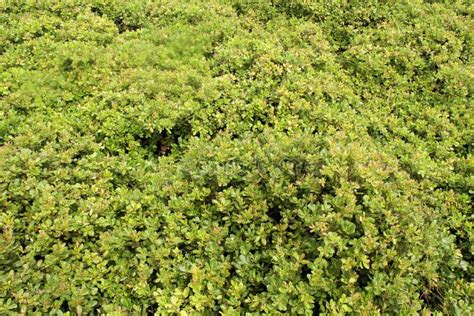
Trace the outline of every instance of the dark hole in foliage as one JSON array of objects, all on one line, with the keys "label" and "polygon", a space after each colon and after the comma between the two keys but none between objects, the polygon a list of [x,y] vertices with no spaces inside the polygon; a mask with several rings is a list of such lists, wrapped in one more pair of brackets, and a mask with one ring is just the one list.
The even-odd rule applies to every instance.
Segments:
[{"label": "dark hole in foliage", "polygon": [[266,285],[260,282],[261,283],[254,284],[249,288],[250,292],[254,294],[257,294],[265,292],[267,289]]},{"label": "dark hole in foliage", "polygon": [[67,300],[64,300],[61,305],[60,308],[63,313],[64,311],[64,313],[69,311],[69,305]]},{"label": "dark hole in foliage", "polygon": [[321,310],[319,302],[315,302],[314,305],[313,309],[312,310],[312,315],[320,315],[321,311]]},{"label": "dark hole in foliage", "polygon": [[119,34],[120,34],[126,31],[126,26],[124,25],[123,20],[121,17],[118,17],[114,19],[114,24],[117,26]]},{"label": "dark hole in foliage", "polygon": [[455,243],[456,247],[460,250],[464,260],[468,262],[472,262],[474,258],[471,251],[470,250],[470,244],[471,244],[468,237],[466,236],[462,236],[461,232],[460,232],[453,228],[450,228],[449,231],[451,235],[455,236]]},{"label": "dark hole in foliage", "polygon": [[77,212],[79,207],[78,208],[78,203],[76,202],[72,203],[70,206],[70,210],[73,212]]},{"label": "dark hole in foliage", "polygon": [[34,257],[34,260],[37,261],[44,261],[45,257],[44,256],[40,254],[36,254]]},{"label": "dark hole in foliage", "polygon": [[149,150],[154,154],[160,156],[165,156],[170,153],[171,143],[169,136],[167,131],[163,131],[161,132],[156,132],[147,137],[139,137],[138,140],[142,148],[145,148]]},{"label": "dark hole in foliage", "polygon": [[311,194],[311,188],[306,187],[306,188],[301,187],[297,187],[297,191],[296,196],[299,197],[303,198]]},{"label": "dark hole in foliage", "polygon": [[397,58],[396,58],[393,57],[389,58],[389,65],[397,70],[397,72],[401,74],[405,74],[407,71],[407,64],[403,61],[397,59]]},{"label": "dark hole in foliage", "polygon": [[400,164],[401,168],[408,173],[413,180],[420,181],[423,179],[412,164],[414,162],[410,161],[406,160],[407,161],[401,161]]},{"label": "dark hole in foliage", "polygon": [[235,188],[243,186],[246,184],[245,181],[244,181],[240,179],[232,179],[231,181],[224,186],[222,186],[222,190],[228,189],[231,188]]},{"label": "dark hole in foliage", "polygon": [[203,52],[203,56],[204,56],[206,60],[212,60],[215,54],[215,50],[214,49],[210,49],[210,50],[205,52],[204,54]]},{"label": "dark hole in foliage", "polygon": [[388,261],[387,266],[390,270],[391,269],[394,267],[394,262],[395,261],[392,260]]},{"label": "dark hole in foliage", "polygon": [[[339,26],[328,30],[330,35],[329,39],[336,48],[335,54],[345,59],[345,56],[342,56],[351,46],[353,38],[355,33],[353,29],[343,26]],[[351,68],[353,64],[351,60],[346,60],[343,63],[343,67],[346,68],[346,67]]]},{"label": "dark hole in foliage", "polygon": [[246,74],[249,70],[253,68],[256,63],[256,56],[252,55],[248,59],[244,61],[242,67],[238,68],[237,67],[237,72],[240,71],[242,71],[242,74]]},{"label": "dark hole in foliage", "polygon": [[335,196],[335,192],[332,185],[332,180],[326,177],[323,178],[326,180],[326,185],[322,187],[320,193],[318,197],[318,202],[320,203],[324,203],[325,201],[325,197],[330,196]]},{"label": "dark hole in foliage", "polygon": [[135,139],[139,142],[141,147],[146,149],[155,156],[167,156],[171,154],[171,150],[173,145],[178,145],[180,141],[188,138],[191,133],[192,127],[190,123],[186,120],[182,120],[175,125],[170,131],[164,130],[160,132],[157,131],[151,134],[144,137],[136,136]]},{"label": "dark hole in foliage", "polygon": [[396,182],[397,178],[394,172],[390,172],[389,176],[386,179],[387,182],[391,183]]},{"label": "dark hole in foliage", "polygon": [[103,13],[101,9],[97,7],[94,6],[90,8],[91,12],[99,16],[103,16]]},{"label": "dark hole in foliage", "polygon": [[115,24],[118,30],[119,34],[121,34],[127,31],[135,31],[140,29],[140,26],[136,25],[126,24],[122,17],[116,17],[114,20],[114,24]]},{"label": "dark hole in foliage", "polygon": [[234,265],[231,265],[229,269],[229,276],[232,277],[236,275],[236,273]]},{"label": "dark hole in foliage", "polygon": [[215,191],[211,192],[204,200],[204,204],[209,205],[210,205],[214,202],[212,201],[215,200],[217,196],[217,192]]},{"label": "dark hole in foliage", "polygon": [[[399,136],[399,139],[404,142],[407,143],[411,143],[409,139],[405,136]],[[399,158],[402,156],[397,156],[397,158]]]},{"label": "dark hole in foliage", "polygon": [[275,113],[277,112],[278,108],[280,105],[280,99],[275,95],[271,95],[267,100],[267,104],[271,107],[272,107]]},{"label": "dark hole in foliage", "polygon": [[[451,189],[456,189],[454,188],[456,187],[449,183],[438,183],[433,187],[433,191],[447,191]],[[450,233],[452,230],[453,229],[450,229]]]},{"label": "dark hole in foliage", "polygon": [[236,13],[239,17],[245,13],[245,11],[241,4],[239,3],[235,4],[234,3],[233,7]]},{"label": "dark hole in foliage", "polygon": [[234,140],[239,139],[239,134],[233,133],[231,133],[230,136],[230,140]]},{"label": "dark hole in foliage", "polygon": [[[120,218],[124,216],[125,216],[126,213],[125,208],[125,207],[121,208],[117,208],[115,211],[115,216],[116,218]],[[115,186],[114,184],[114,188],[116,188],[120,187],[119,185]]]},{"label": "dark hole in foliage", "polygon": [[137,249],[140,247],[140,243],[133,241],[125,245],[123,249],[124,249],[124,251],[129,253],[129,254],[133,256],[137,253]]},{"label": "dark hole in foliage", "polygon": [[63,62],[62,67],[64,71],[69,72],[73,70],[73,65],[72,67],[73,61],[71,58],[65,58],[67,59]]},{"label": "dark hole in foliage", "polygon": [[295,162],[294,169],[297,179],[304,177],[309,174],[312,167],[314,167],[307,161],[303,160],[299,160]]},{"label": "dark hole in foliage", "polygon": [[183,255],[187,253],[189,249],[187,244],[185,243],[179,243],[177,246],[177,247],[181,252]]},{"label": "dark hole in foliage", "polygon": [[69,163],[73,166],[76,166],[79,160],[80,160],[88,155],[92,154],[94,152],[90,150],[80,150],[73,154],[73,155],[71,158],[71,163]]},{"label": "dark hole in foliage", "polygon": [[146,226],[144,225],[137,225],[139,226],[135,227],[135,231],[138,232],[144,232],[146,230]]},{"label": "dark hole in foliage", "polygon": [[365,195],[367,195],[368,192],[367,191],[365,188],[360,188],[362,189],[358,189],[355,191],[356,201],[357,201],[356,204],[359,205],[364,206],[364,199],[363,199]]},{"label": "dark hole in foliage", "polygon": [[467,157],[469,153],[473,152],[473,147],[470,143],[466,142],[466,143],[458,145],[453,146],[454,151],[457,156],[465,158]]},{"label": "dark hole in foliage", "polygon": [[149,306],[148,307],[146,311],[147,313],[147,315],[155,315],[155,314],[157,310],[159,305],[157,304],[159,303],[154,303]]},{"label": "dark hole in foliage", "polygon": [[370,136],[375,139],[379,139],[384,138],[384,136],[378,128],[374,126],[368,126],[367,128],[367,132],[369,135]]},{"label": "dark hole in foliage", "polygon": [[313,69],[317,71],[321,71],[325,69],[326,65],[325,61],[320,61],[318,62],[313,62],[311,65]]},{"label": "dark hole in foliage", "polygon": [[367,269],[361,269],[355,272],[358,274],[357,285],[359,287],[363,289],[364,288],[369,284],[370,280],[370,271]]},{"label": "dark hole in foliage", "polygon": [[301,277],[303,280],[307,280],[309,275],[311,274],[311,270],[308,266],[308,264],[307,266],[306,264],[301,267]]},{"label": "dark hole in foliage", "polygon": [[281,209],[277,206],[273,206],[269,208],[267,214],[274,222],[279,223],[280,223],[282,218]]},{"label": "dark hole in foliage", "polygon": [[72,239],[70,234],[68,232],[66,235],[62,235],[57,239],[60,239],[58,240],[62,242],[67,246],[73,245],[72,244]]},{"label": "dark hole in foliage", "polygon": [[186,20],[188,24],[192,25],[196,25],[202,22],[203,21],[203,17],[202,16],[193,14],[194,15],[191,15],[187,16]]},{"label": "dark hole in foliage", "polygon": [[420,129],[416,128],[412,127],[414,128],[411,128],[411,130],[414,134],[423,139],[426,139],[427,137],[427,131],[425,130]]},{"label": "dark hole in foliage", "polygon": [[149,278],[152,284],[157,283],[158,271],[158,269],[153,269],[151,273]]},{"label": "dark hole in foliage", "polygon": [[[261,258],[259,261],[262,267],[262,272],[263,270],[265,274],[272,273],[270,272],[274,270],[274,265],[270,258],[266,257],[268,258]],[[268,245],[268,242],[267,243]]]},{"label": "dark hole in foliage", "polygon": [[[264,127],[268,127],[272,128],[275,126],[274,121],[268,116],[264,116],[266,117],[255,117],[254,122],[255,122],[252,127],[252,131],[257,132],[263,131]],[[288,132],[288,130],[285,130],[285,132]]]},{"label": "dark hole in foliage", "polygon": [[438,292],[440,291],[436,288],[428,288],[424,290],[419,292],[419,299],[421,299],[424,304],[434,309],[436,309],[441,306],[443,305],[443,294]]}]

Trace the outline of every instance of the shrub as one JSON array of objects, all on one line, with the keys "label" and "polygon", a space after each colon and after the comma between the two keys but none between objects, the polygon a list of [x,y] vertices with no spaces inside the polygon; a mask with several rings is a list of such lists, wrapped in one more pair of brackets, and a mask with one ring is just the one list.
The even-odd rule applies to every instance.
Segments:
[{"label": "shrub", "polygon": [[191,1],[6,1],[1,8],[0,191],[0,309],[1,313],[104,314],[324,314],[471,314],[472,309],[472,195],[474,182],[472,149],[473,35],[472,9],[467,1],[372,1],[361,3],[344,1],[253,1],[241,0]]}]

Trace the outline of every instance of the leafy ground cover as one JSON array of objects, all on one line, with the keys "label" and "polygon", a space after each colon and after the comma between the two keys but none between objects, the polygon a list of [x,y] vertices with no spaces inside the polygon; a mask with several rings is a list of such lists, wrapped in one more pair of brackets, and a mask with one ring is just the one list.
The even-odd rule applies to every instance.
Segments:
[{"label": "leafy ground cover", "polygon": [[84,0],[52,1],[2,0],[0,6],[0,313],[90,314],[94,313],[207,315],[422,314],[473,315],[473,159],[474,11],[471,1],[338,1],[268,0],[154,1]]}]

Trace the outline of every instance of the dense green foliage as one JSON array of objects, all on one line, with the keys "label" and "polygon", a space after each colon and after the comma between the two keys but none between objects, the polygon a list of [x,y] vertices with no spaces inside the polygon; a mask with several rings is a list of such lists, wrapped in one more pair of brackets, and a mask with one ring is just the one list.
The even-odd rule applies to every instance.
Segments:
[{"label": "dense green foliage", "polygon": [[83,0],[0,0],[0,313],[124,313],[257,315],[262,314],[415,314],[444,313],[454,315],[473,314],[473,172],[474,8],[470,1],[395,1],[213,0],[209,1]]}]

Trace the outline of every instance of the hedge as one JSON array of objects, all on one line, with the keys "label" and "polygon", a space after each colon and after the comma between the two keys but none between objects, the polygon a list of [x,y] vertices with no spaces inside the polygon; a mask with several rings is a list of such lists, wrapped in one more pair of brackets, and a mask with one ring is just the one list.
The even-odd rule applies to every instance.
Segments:
[{"label": "hedge", "polygon": [[63,314],[252,315],[343,315],[434,314],[467,315],[474,313],[472,197],[474,192],[473,119],[474,62],[473,8],[470,1],[344,1],[264,0],[160,1],[78,0],[58,1],[2,0],[0,10],[0,314]]}]

